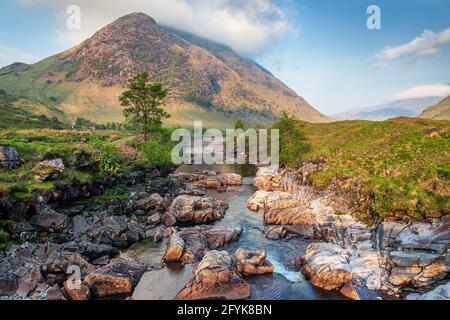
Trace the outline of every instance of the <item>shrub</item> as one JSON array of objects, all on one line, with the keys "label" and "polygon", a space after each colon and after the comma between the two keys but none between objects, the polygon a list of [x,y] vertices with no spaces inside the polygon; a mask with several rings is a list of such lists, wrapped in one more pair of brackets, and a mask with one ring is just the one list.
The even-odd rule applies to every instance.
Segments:
[{"label": "shrub", "polygon": [[115,144],[103,140],[97,136],[93,136],[90,141],[90,144],[93,150],[93,160],[97,162],[99,170],[100,176],[118,176],[122,171],[122,169],[119,152]]},{"label": "shrub", "polygon": [[306,141],[305,135],[302,130],[303,122],[285,113],[281,116],[272,128],[280,130],[280,162],[285,165],[296,166],[300,165],[303,159],[303,155],[310,150],[310,145]]},{"label": "shrub", "polygon": [[143,142],[139,145],[139,149],[143,154],[148,165],[153,166],[157,166],[167,168],[173,167],[171,156],[172,149],[175,145],[175,143],[171,141],[171,129],[162,129],[159,131],[154,131],[150,138],[147,142]]}]

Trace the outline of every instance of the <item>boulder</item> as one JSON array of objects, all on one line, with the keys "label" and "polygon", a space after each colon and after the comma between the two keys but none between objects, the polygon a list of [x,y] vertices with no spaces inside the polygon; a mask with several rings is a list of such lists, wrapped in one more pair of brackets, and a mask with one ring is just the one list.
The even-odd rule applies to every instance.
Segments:
[{"label": "boulder", "polygon": [[181,300],[221,299],[244,299],[250,297],[250,286],[241,276],[238,271],[234,260],[227,252],[219,251],[209,251],[204,257],[195,270],[193,279],[177,294],[176,299]]},{"label": "boulder", "polygon": [[209,226],[200,227],[200,232],[204,234],[209,248],[212,249],[218,249],[226,246],[237,240],[240,236],[242,232],[242,228],[232,228]]},{"label": "boulder", "polygon": [[39,283],[43,283],[44,279],[42,275],[41,270],[39,266],[34,263],[28,270],[24,270],[25,273],[26,274],[19,278],[18,283],[18,288],[16,292],[17,295],[23,298],[27,297],[31,293],[33,292]]},{"label": "boulder", "polygon": [[287,234],[287,229],[283,226],[278,226],[274,225],[276,226],[269,226],[265,228],[264,232],[266,237],[271,240],[280,240],[284,238]]},{"label": "boulder", "polygon": [[98,269],[86,276],[83,283],[89,288],[95,297],[111,297],[131,294],[133,290],[146,270],[147,269],[146,265],[139,263],[130,261],[123,259],[115,259],[109,264]]},{"label": "boulder", "polygon": [[165,202],[164,198],[160,195],[156,193],[140,198],[136,200],[130,200],[125,202],[121,204],[120,209],[121,213],[125,215],[134,214],[136,215],[136,212],[142,211],[143,215],[145,215],[153,210],[157,210],[162,209]]},{"label": "boulder", "polygon": [[39,207],[37,214],[32,217],[30,221],[31,225],[32,225],[43,231],[51,231],[49,232],[57,231],[55,232],[61,231],[67,226],[69,221],[68,217],[60,213],[59,213],[48,207]]},{"label": "boulder", "polygon": [[299,204],[298,200],[295,200],[293,196],[290,193],[278,191],[274,191],[276,192],[268,192],[265,197],[264,200],[264,209],[266,210],[275,206],[286,207],[291,207],[299,205]]},{"label": "boulder", "polygon": [[389,253],[390,260],[395,266],[404,267],[425,267],[431,264],[436,261],[440,258],[440,254],[434,254],[422,252],[395,251]]},{"label": "boulder", "polygon": [[[229,228],[205,225],[203,226],[196,226],[183,229],[177,233],[172,234],[171,240],[169,241],[164,258],[163,258],[165,262],[176,262],[193,263],[201,260],[203,256],[208,249],[215,250],[226,246],[238,239],[242,231],[240,228]],[[182,252],[180,257],[180,251]]]},{"label": "boulder", "polygon": [[449,253],[450,245],[450,217],[446,217],[434,223],[416,222],[408,224],[388,222],[382,223],[378,230],[378,237],[380,240],[380,248],[386,261],[385,270],[389,284],[393,285],[397,290],[401,290],[406,287],[415,288],[421,288],[433,285],[446,278],[450,270],[450,257]]},{"label": "boulder", "polygon": [[257,188],[266,191],[274,191],[277,187],[277,182],[276,177],[278,170],[278,168],[273,166],[269,166],[267,167],[260,167],[257,172],[256,176],[254,179],[254,183]]},{"label": "boulder", "polygon": [[64,284],[64,289],[70,299],[73,300],[79,301],[90,300],[91,298],[89,287],[82,283],[81,282],[75,283],[69,281],[65,281]]},{"label": "boulder", "polygon": [[174,233],[171,237],[171,238],[166,249],[165,255],[163,257],[163,261],[167,263],[180,262],[183,254],[185,244],[183,239],[180,237],[178,233]]},{"label": "boulder", "polygon": [[210,198],[206,198],[191,196],[185,196],[183,195],[176,198],[167,210],[167,214],[172,216],[176,219],[177,223],[194,224],[202,224],[220,220],[224,217],[227,206],[225,202]]},{"label": "boulder", "polygon": [[264,216],[264,220],[267,224],[284,225],[311,226],[314,224],[314,219],[315,215],[312,211],[299,206],[299,202],[295,200],[284,200],[276,203],[269,209],[265,211]]},{"label": "boulder", "polygon": [[11,274],[8,274],[4,272],[3,272],[1,273],[0,274],[0,296],[9,296],[15,294],[18,288],[17,281],[17,277]]},{"label": "boulder", "polygon": [[15,148],[10,146],[0,146],[0,168],[7,169],[12,169],[18,166],[20,158],[19,154]]},{"label": "boulder", "polygon": [[119,253],[118,249],[110,245],[106,244],[102,244],[90,243],[91,242],[81,245],[80,247],[80,251],[82,255],[86,257],[91,261],[102,257],[105,256],[113,257]]},{"label": "boulder", "polygon": [[48,289],[45,294],[45,300],[52,301],[63,301],[67,300],[60,288],[59,285],[54,285],[54,286]]},{"label": "boulder", "polygon": [[203,172],[189,173],[183,172],[170,175],[171,180],[179,183],[189,185],[189,184],[194,186],[193,190],[198,189],[204,188],[209,189],[214,189],[224,191],[229,187],[234,187],[242,185],[242,176],[232,173],[227,173],[221,174],[217,172],[213,171],[201,171]]},{"label": "boulder", "polygon": [[303,267],[302,272],[309,281],[312,284],[325,290],[333,290],[337,291],[352,280],[352,271],[348,262],[349,256],[348,251],[337,245],[326,243],[313,243],[308,246],[306,253],[302,258],[303,262]]},{"label": "boulder", "polygon": [[240,248],[235,252],[235,257],[238,271],[242,274],[249,275],[258,275],[270,273],[273,273],[273,266],[270,262],[266,257],[266,252],[262,251],[251,252]]},{"label": "boulder", "polygon": [[83,258],[80,254],[71,252],[58,251],[48,256],[45,266],[45,271],[48,273],[67,273],[68,268],[72,266],[76,266],[80,269],[82,277],[94,271],[94,267]]},{"label": "boulder", "polygon": [[36,180],[44,181],[48,181],[58,179],[64,171],[65,167],[62,158],[57,158],[59,159],[47,160],[43,161],[37,164],[32,170],[35,175]]},{"label": "boulder", "polygon": [[238,174],[232,173],[225,173],[221,175],[221,179],[222,178],[224,183],[227,187],[230,186],[241,186],[242,184],[242,176]]},{"label": "boulder", "polygon": [[255,193],[252,196],[248,201],[247,203],[247,207],[248,209],[253,211],[257,211],[264,208],[264,206],[265,200],[268,194],[268,192],[259,190]]},{"label": "boulder", "polygon": [[95,218],[95,220],[93,224],[86,233],[88,235],[92,242],[112,245],[116,247],[125,248],[132,244],[140,241],[145,238],[145,227],[133,219],[123,215],[119,216],[112,216],[105,212]]},{"label": "boulder", "polygon": [[422,294],[416,294],[418,293],[408,295],[406,299],[409,300],[450,300],[450,282],[447,282],[449,283],[437,287],[434,289],[426,293]]}]

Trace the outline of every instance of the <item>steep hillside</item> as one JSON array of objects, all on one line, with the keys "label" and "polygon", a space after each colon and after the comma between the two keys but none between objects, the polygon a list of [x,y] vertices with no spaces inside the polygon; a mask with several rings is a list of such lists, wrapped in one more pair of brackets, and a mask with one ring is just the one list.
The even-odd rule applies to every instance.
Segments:
[{"label": "steep hillside", "polygon": [[437,104],[426,109],[421,115],[422,118],[426,118],[440,120],[450,120],[450,96],[437,103]]},{"label": "steep hillside", "polygon": [[149,72],[152,80],[162,82],[171,89],[166,108],[173,116],[169,123],[181,125],[192,124],[192,119],[202,119],[211,125],[224,126],[233,123],[236,116],[244,118],[251,123],[269,123],[284,110],[306,121],[321,122],[329,120],[267,71],[253,62],[240,57],[227,47],[181,32],[160,26],[150,17],[141,13],[134,13],[121,18],[100,30],[93,36],[76,47],[32,65],[16,63],[0,70],[0,88],[8,93],[30,99],[59,108],[71,119],[78,116],[101,123],[122,120],[122,109],[117,101],[127,79],[143,71]]}]

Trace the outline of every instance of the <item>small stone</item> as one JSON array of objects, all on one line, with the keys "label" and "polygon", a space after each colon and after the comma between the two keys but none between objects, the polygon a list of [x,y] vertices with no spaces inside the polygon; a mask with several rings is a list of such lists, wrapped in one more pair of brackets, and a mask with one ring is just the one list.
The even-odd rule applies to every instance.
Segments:
[{"label": "small stone", "polygon": [[47,290],[46,293],[46,300],[55,300],[59,301],[63,300],[67,300],[65,296],[63,294],[59,286],[60,285],[54,285],[54,286]]},{"label": "small stone", "polygon": [[352,284],[348,283],[347,284],[343,286],[340,290],[340,293],[352,300],[361,300],[356,290],[353,286]]}]

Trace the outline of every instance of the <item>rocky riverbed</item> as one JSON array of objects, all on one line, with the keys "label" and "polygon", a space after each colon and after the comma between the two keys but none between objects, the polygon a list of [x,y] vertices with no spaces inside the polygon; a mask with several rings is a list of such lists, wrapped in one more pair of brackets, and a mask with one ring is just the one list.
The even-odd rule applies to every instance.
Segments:
[{"label": "rocky riverbed", "polygon": [[259,168],[254,183],[259,191],[253,186],[253,170],[234,173],[235,168],[221,167],[221,171],[184,167],[166,178],[155,172],[142,183],[129,183],[127,200],[114,200],[103,203],[40,203],[8,229],[22,242],[10,245],[0,256],[0,296],[9,299],[61,300],[114,299],[206,299],[211,298],[244,299],[367,299],[394,296],[405,296],[413,291],[412,299],[447,296],[449,265],[449,219],[427,223],[382,223],[376,226],[368,226],[356,220],[343,201],[330,194],[318,194],[308,184],[302,173],[279,172],[270,168]]},{"label": "rocky riverbed", "polygon": [[[300,237],[314,242],[309,245],[305,254],[297,258],[297,267],[313,285],[331,291],[338,291],[353,299],[359,299],[357,288],[367,288],[373,290],[379,290],[390,296],[403,298],[412,292],[420,292],[426,297],[445,297],[450,271],[450,216],[436,221],[403,223],[393,222],[381,222],[371,227],[355,219],[357,213],[346,200],[334,194],[333,190],[318,191],[313,189],[308,181],[308,176],[313,172],[321,170],[320,164],[307,163],[297,172],[279,171],[269,167],[261,168],[258,172],[254,182],[260,190],[248,200],[248,208],[255,210],[262,209],[266,225],[266,236],[272,239],[286,239]],[[416,293],[414,297],[421,298]]]}]

